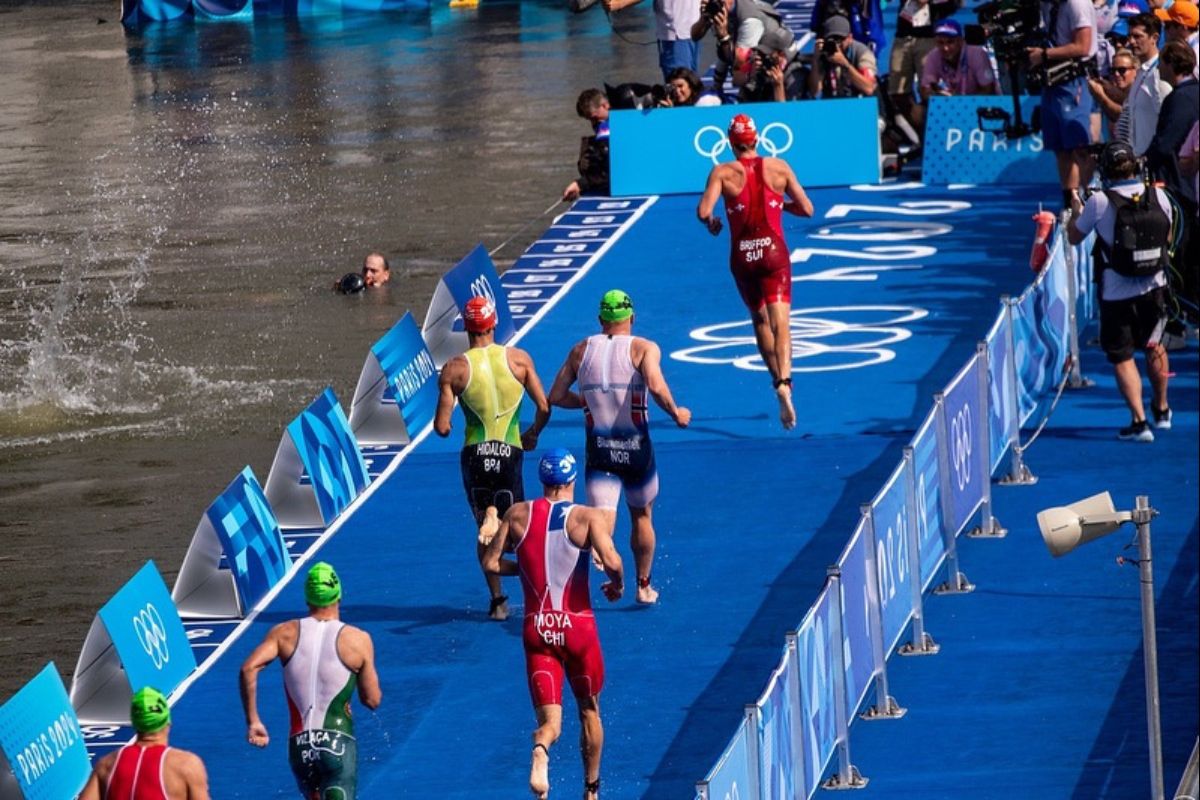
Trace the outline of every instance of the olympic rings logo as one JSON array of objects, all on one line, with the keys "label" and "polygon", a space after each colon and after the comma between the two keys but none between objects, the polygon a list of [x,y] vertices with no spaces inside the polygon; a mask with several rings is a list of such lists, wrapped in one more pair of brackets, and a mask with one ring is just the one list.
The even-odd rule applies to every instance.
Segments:
[{"label": "olympic rings logo", "polygon": [[[788,151],[794,143],[794,134],[789,126],[780,122],[773,122],[768,124],[758,133],[757,146],[769,156],[776,157]],[[694,148],[700,156],[709,158],[714,165],[730,146],[726,132],[714,125],[706,125],[698,130],[694,137]],[[777,143],[775,138],[781,138],[781,142]]]},{"label": "olympic rings logo", "polygon": [[163,665],[169,661],[169,653],[165,628],[159,613],[153,604],[149,603],[133,617],[134,630],[143,649],[150,658],[156,669],[161,669]]},{"label": "olympic rings logo", "polygon": [[970,406],[964,406],[954,416],[951,422],[950,441],[951,456],[957,487],[960,492],[971,482],[971,456],[973,447],[972,440],[972,418]]}]

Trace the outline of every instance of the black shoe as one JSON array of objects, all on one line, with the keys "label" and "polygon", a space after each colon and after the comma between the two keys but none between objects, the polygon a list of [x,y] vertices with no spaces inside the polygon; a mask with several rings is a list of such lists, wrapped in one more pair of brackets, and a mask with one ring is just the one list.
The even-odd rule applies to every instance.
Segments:
[{"label": "black shoe", "polygon": [[1118,434],[1118,438],[1123,441],[1132,441],[1149,443],[1154,441],[1154,435],[1147,421],[1143,420],[1132,422],[1130,426],[1121,429]]},{"label": "black shoe", "polygon": [[1160,430],[1169,430],[1172,426],[1172,412],[1169,407],[1161,411],[1155,408],[1151,408],[1154,420],[1154,427]]}]

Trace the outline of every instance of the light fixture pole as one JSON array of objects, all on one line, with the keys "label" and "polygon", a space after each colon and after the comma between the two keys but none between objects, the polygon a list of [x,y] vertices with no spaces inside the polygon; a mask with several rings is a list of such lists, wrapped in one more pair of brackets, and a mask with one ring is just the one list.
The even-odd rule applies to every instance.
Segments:
[{"label": "light fixture pole", "polygon": [[1150,748],[1150,768],[1153,800],[1164,800],[1164,789],[1156,636],[1155,603],[1151,554],[1150,521],[1156,513],[1150,506],[1148,496],[1137,496],[1135,508],[1131,516],[1136,527],[1139,544],[1139,569],[1144,659],[1148,737]]}]

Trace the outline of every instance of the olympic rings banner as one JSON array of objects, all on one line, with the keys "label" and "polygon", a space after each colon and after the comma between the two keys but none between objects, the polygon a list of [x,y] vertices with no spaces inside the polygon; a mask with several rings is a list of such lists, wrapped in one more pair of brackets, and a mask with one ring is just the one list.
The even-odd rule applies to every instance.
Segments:
[{"label": "olympic rings banner", "polygon": [[195,658],[177,609],[153,561],[149,561],[100,609],[89,630],[72,682],[70,698],[83,722],[129,724],[129,700],[136,687],[152,686],[168,695],[196,668]]},{"label": "olympic rings banner", "polygon": [[802,186],[842,186],[857,183],[878,183],[880,179],[880,153],[878,133],[878,103],[872,98],[802,102],[737,104],[729,106],[613,111],[610,116],[610,169],[613,195],[700,193],[713,166],[733,159],[726,132],[733,115],[743,113],[753,116],[759,132],[758,154],[782,158],[792,166]]}]

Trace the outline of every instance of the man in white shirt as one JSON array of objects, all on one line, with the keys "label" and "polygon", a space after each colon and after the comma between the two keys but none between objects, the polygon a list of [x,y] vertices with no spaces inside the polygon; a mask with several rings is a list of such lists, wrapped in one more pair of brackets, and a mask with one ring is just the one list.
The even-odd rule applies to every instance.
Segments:
[{"label": "man in white shirt", "polygon": [[1143,13],[1129,20],[1129,46],[1141,64],[1131,86],[1120,116],[1115,124],[1113,138],[1131,143],[1136,156],[1141,157],[1149,147],[1155,131],[1163,99],[1171,90],[1170,85],[1161,79],[1158,68],[1159,56],[1157,44],[1161,30],[1161,22],[1153,13]]}]

